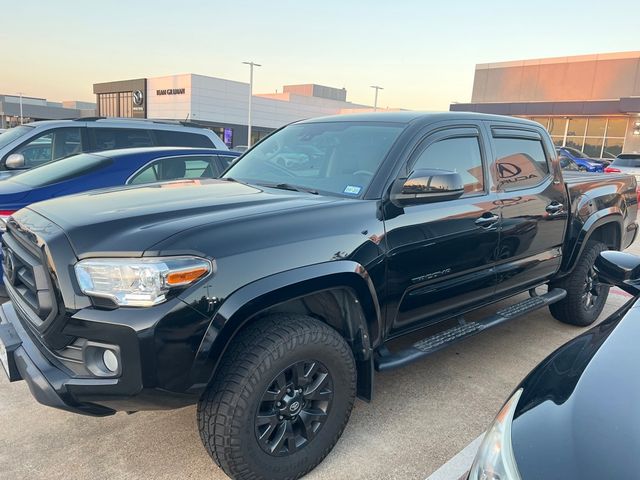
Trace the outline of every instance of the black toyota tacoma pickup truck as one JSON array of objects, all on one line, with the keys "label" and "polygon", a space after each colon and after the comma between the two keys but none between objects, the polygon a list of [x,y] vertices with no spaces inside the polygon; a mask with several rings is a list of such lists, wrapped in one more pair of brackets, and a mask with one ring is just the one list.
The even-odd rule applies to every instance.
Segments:
[{"label": "black toyota tacoma pickup truck", "polygon": [[[119,411],[177,408],[197,403],[198,426],[205,448],[230,477],[246,479],[294,479],[309,471],[327,455],[345,428],[356,396],[369,401],[373,396],[374,371],[399,367],[488,328],[548,305],[557,320],[582,326],[594,323],[606,300],[609,288],[598,283],[592,265],[600,250],[626,248],[637,235],[636,181],[633,176],[578,173],[563,179],[550,136],[538,123],[514,118],[461,113],[426,114],[405,112],[329,117],[298,122],[280,129],[245,154],[217,181],[192,180],[94,192],[39,203],[18,211],[9,219],[2,237],[6,288],[11,300],[0,307],[2,362],[11,381],[25,379],[36,399],[43,404],[89,415],[109,415]],[[524,292],[531,295],[480,319],[465,322],[464,314]],[[422,339],[407,347],[394,341],[410,333]]]}]

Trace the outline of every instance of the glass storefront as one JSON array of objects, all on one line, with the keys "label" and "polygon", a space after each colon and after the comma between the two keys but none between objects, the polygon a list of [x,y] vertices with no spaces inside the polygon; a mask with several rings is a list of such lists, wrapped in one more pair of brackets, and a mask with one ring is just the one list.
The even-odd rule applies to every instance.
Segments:
[{"label": "glass storefront", "polygon": [[629,119],[625,117],[528,117],[543,125],[549,132],[555,145],[571,147],[581,151],[592,158],[613,158],[622,152]]},{"label": "glass storefront", "polygon": [[121,92],[117,93],[105,93],[97,94],[98,116],[107,117],[124,117],[129,118],[133,117],[133,113],[132,92]]}]

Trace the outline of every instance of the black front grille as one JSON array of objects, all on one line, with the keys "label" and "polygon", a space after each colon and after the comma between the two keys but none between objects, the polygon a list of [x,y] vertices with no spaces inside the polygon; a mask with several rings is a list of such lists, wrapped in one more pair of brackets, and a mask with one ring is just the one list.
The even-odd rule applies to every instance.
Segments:
[{"label": "black front grille", "polygon": [[38,327],[45,327],[47,322],[51,320],[56,314],[55,296],[53,291],[52,282],[47,269],[43,251],[21,234],[10,229],[2,237],[2,243],[4,278],[5,284],[9,295],[19,309],[24,311],[29,320]]}]

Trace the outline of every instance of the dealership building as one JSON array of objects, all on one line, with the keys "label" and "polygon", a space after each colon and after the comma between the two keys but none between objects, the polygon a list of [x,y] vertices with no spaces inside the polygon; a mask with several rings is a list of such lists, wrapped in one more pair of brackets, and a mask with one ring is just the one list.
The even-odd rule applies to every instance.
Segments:
[{"label": "dealership building", "polygon": [[476,65],[471,102],[451,104],[450,110],[501,114],[529,118],[543,124],[549,131],[556,145],[573,147],[592,157],[611,157],[623,152],[640,152],[640,51],[514,61]]},{"label": "dealership building", "polygon": [[[241,82],[194,74],[183,74],[159,77],[135,79],[93,84],[93,90],[96,95],[97,115],[109,117],[125,117],[190,121],[206,126],[216,132],[230,147],[247,144],[247,135],[249,92],[249,84]],[[275,129],[294,121],[306,118],[368,110],[373,107],[347,102],[347,90],[312,84],[284,86],[283,91],[269,94],[254,94],[252,98],[252,144]]]},{"label": "dealership building", "polygon": [[48,120],[71,119],[91,116],[95,116],[95,104],[88,102],[74,101],[52,102],[42,98],[13,95],[8,95],[0,94],[0,128],[9,128],[24,123],[41,120]]}]

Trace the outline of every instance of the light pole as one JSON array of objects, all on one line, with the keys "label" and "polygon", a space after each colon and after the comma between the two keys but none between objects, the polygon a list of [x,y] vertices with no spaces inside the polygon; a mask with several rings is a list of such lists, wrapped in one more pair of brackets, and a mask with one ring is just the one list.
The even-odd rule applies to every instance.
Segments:
[{"label": "light pole", "polygon": [[20,97],[19,101],[20,115],[20,125],[24,124],[23,123],[23,103],[22,98],[23,94],[22,92],[18,92],[18,93]]},{"label": "light pole", "polygon": [[253,71],[254,67],[259,67],[263,65],[252,62],[241,62],[244,64],[249,65],[250,69],[249,95],[248,116],[248,135],[247,146],[250,147],[252,142],[251,138],[252,134],[252,103],[253,81]]},{"label": "light pole", "polygon": [[379,90],[383,90],[385,88],[375,85],[376,86],[371,86],[369,87],[375,89],[374,109],[374,112],[377,111],[378,98],[378,94]]}]

